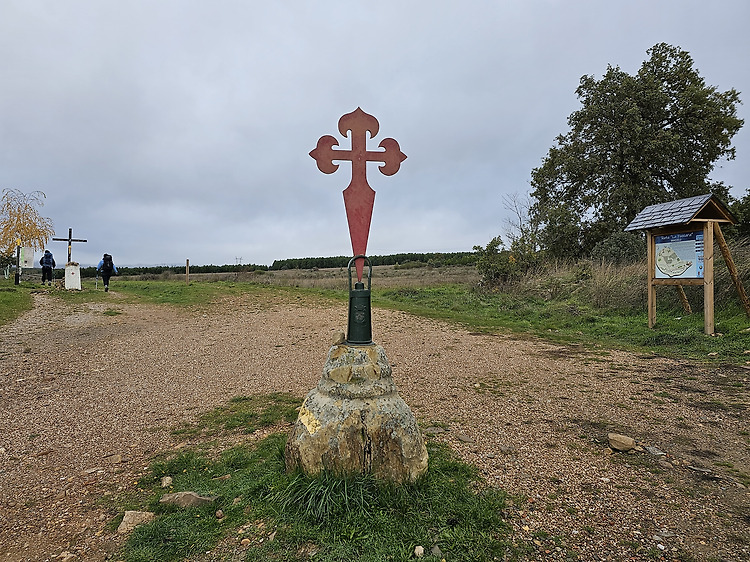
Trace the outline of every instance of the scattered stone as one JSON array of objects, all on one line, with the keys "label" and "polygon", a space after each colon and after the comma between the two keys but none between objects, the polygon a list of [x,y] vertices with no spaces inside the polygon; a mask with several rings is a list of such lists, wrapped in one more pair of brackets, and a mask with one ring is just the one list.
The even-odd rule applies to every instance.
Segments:
[{"label": "scattered stone", "polygon": [[119,534],[124,534],[133,530],[136,526],[153,520],[155,515],[151,512],[131,511],[126,511],[122,521],[118,527],[117,532]]},{"label": "scattered stone", "polygon": [[472,437],[465,434],[460,433],[456,435],[456,436],[459,441],[466,443],[474,443],[474,439]]},{"label": "scattered stone", "polygon": [[219,477],[212,478],[213,481],[225,481],[231,478],[231,474],[227,474]]},{"label": "scattered stone", "polygon": [[186,492],[181,492],[166,494],[160,499],[160,503],[175,505],[184,508],[196,507],[213,503],[216,499],[216,497],[209,497],[203,496],[191,491],[184,491]]},{"label": "scattered stone", "polygon": [[416,546],[414,550],[414,553],[415,557],[420,558],[422,558],[424,555],[424,548],[421,546]]},{"label": "scattered stone", "polygon": [[342,331],[338,331],[334,333],[332,340],[332,345],[340,345],[344,343],[346,339],[346,334]]},{"label": "scattered stone", "polygon": [[438,545],[434,545],[431,549],[430,554],[431,552],[431,555],[437,558],[442,558],[443,554]]},{"label": "scattered stone", "polygon": [[610,447],[614,450],[623,451],[629,451],[635,447],[636,443],[634,439],[630,437],[623,435],[614,433],[610,433],[607,435]]},{"label": "scattered stone", "polygon": [[215,512],[215,514],[216,518],[220,520],[224,518],[225,516],[224,511],[220,509]]},{"label": "scattered stone", "polygon": [[647,446],[646,445],[645,450],[650,454],[656,456],[666,456],[666,453],[662,451],[655,447]]},{"label": "scattered stone", "polygon": [[48,455],[54,452],[54,450],[52,449],[48,449],[32,454],[32,457],[40,457]]},{"label": "scattered stone", "polygon": [[113,454],[105,457],[106,461],[112,464],[119,464],[123,462],[123,456],[119,454]]},{"label": "scattered stone", "polygon": [[446,431],[442,428],[435,426],[431,426],[423,430],[423,433],[428,434],[433,434],[431,435],[439,434],[444,432]]},{"label": "scattered stone", "polygon": [[168,476],[163,476],[161,479],[161,487],[163,488],[167,488],[171,486],[173,482],[173,481],[172,477]]},{"label": "scattered stone", "polygon": [[243,538],[240,544],[243,546],[248,546],[251,544],[251,540],[247,538]]},{"label": "scattered stone", "polygon": [[669,462],[665,460],[659,460],[657,464],[661,467],[667,469],[671,469],[675,467]]},{"label": "scattered stone", "polygon": [[509,454],[513,454],[517,453],[517,449],[515,447],[511,446],[507,446],[501,445],[499,448],[500,452],[507,455]]}]

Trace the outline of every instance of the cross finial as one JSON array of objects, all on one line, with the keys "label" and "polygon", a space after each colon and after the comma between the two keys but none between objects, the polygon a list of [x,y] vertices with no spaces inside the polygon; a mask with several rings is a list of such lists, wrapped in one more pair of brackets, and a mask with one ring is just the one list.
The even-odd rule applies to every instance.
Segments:
[{"label": "cross finial", "polygon": [[[328,134],[320,138],[315,149],[310,152],[310,156],[316,160],[318,168],[323,172],[329,174],[335,172],[339,165],[332,162],[347,160],[352,161],[352,177],[348,187],[343,192],[353,252],[353,256],[366,255],[366,250],[374,202],[375,192],[367,183],[366,166],[367,161],[383,163],[378,169],[385,175],[393,175],[399,170],[401,162],[407,158],[401,151],[398,142],[391,138],[383,139],[378,146],[384,151],[367,151],[367,132],[372,140],[380,130],[377,118],[358,109],[341,117],[338,123],[339,132],[346,138],[351,132],[351,150],[336,150],[332,147],[339,145],[336,138]],[[356,263],[358,281],[362,280],[364,260],[359,258]]]}]

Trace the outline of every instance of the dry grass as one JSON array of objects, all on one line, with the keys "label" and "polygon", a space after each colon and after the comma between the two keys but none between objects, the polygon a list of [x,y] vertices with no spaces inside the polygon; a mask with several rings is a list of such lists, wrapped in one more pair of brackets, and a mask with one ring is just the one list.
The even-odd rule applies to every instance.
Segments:
[{"label": "dry grass", "polygon": [[[279,271],[230,273],[190,274],[190,281],[230,281],[264,283],[285,286],[339,290],[348,290],[348,273],[346,268],[315,269],[292,269]],[[372,282],[373,288],[416,287],[432,286],[444,284],[465,284],[476,285],[481,278],[473,266],[420,267],[388,266],[373,266]],[[145,280],[149,278],[176,280],[184,276],[167,272],[159,276],[133,276],[132,279]]]}]

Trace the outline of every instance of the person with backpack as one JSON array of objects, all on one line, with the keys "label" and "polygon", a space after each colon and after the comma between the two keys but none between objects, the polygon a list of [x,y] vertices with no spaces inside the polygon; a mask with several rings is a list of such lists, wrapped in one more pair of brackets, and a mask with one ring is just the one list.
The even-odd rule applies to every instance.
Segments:
[{"label": "person with backpack", "polygon": [[53,270],[56,265],[53,255],[48,249],[45,249],[44,254],[40,261],[40,265],[42,266],[42,284],[44,285],[47,280],[50,286],[51,284],[52,286]]},{"label": "person with backpack", "polygon": [[104,287],[105,292],[108,292],[109,279],[113,273],[117,275],[118,271],[113,262],[112,255],[105,253],[99,263],[96,270],[97,272],[101,271]]}]

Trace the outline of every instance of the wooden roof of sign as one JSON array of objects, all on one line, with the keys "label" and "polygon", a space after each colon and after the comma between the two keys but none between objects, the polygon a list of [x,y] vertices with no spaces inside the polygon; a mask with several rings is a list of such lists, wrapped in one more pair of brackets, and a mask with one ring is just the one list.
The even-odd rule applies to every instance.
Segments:
[{"label": "wooden roof of sign", "polygon": [[687,225],[694,222],[716,221],[736,224],[737,220],[728,208],[714,194],[706,194],[668,202],[652,205],[643,209],[624,230],[628,231],[637,230],[648,230],[665,227]]}]

